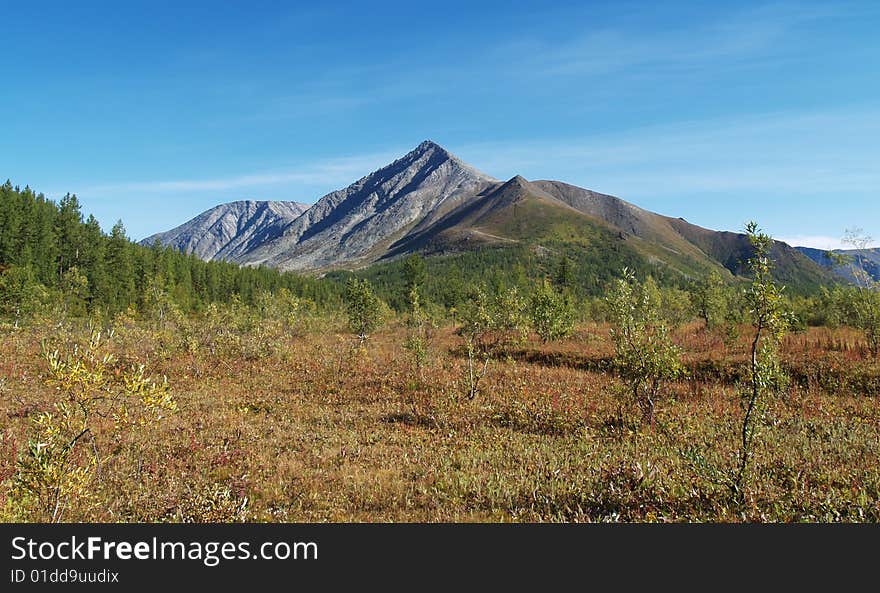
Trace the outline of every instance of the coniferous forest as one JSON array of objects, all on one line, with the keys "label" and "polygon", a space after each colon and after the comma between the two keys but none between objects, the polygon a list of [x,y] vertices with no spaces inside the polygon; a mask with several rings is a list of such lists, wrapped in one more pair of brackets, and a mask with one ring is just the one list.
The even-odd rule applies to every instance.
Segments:
[{"label": "coniferous forest", "polygon": [[102,311],[111,315],[134,307],[141,310],[150,307],[159,298],[168,297],[184,312],[196,311],[213,302],[228,302],[235,297],[250,305],[260,293],[285,288],[299,296],[320,304],[338,302],[340,291],[330,283],[323,283],[308,277],[262,268],[241,267],[221,262],[206,262],[161,246],[143,247],[127,238],[122,221],[116,222],[109,234],[104,233],[94,217],[85,218],[76,195],[68,194],[56,203],[26,187],[22,189],[7,182],[0,187],[0,265],[2,286],[0,306],[5,314],[12,314],[15,308],[29,310],[61,303],[75,313]]}]

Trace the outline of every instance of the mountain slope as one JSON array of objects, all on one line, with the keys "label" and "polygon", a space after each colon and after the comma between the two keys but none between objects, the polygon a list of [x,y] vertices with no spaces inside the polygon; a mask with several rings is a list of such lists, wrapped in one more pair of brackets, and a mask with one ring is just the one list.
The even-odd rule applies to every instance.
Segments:
[{"label": "mountain slope", "polygon": [[827,251],[818,249],[803,247],[796,247],[797,250],[824,268],[831,271],[840,278],[852,282],[856,280],[851,265],[854,265],[858,269],[864,270],[874,282],[880,282],[880,248],[872,248],[861,250],[833,250],[834,254],[846,256],[851,261],[850,265],[835,265],[829,257]]},{"label": "mountain slope", "polygon": [[[745,234],[726,231],[712,231],[689,223],[683,219],[670,219],[670,224],[686,239],[698,247],[710,257],[722,264],[725,268],[735,275],[742,275],[746,273],[747,263],[753,252],[750,242]],[[774,278],[779,282],[803,291],[815,290],[821,285],[833,282],[832,275],[794,248],[783,242],[775,241],[770,253],[774,263]]]},{"label": "mountain slope", "polygon": [[[743,274],[752,249],[744,234],[711,231],[676,219],[649,212],[618,198],[554,181],[528,181],[518,175],[506,183],[491,186],[485,191],[430,225],[422,223],[418,229],[392,246],[385,259],[414,251],[429,253],[450,253],[489,244],[499,245],[524,242],[546,247],[552,243],[586,246],[592,241],[611,241],[624,245],[655,266],[662,266],[686,278],[699,276],[713,269],[729,277]],[[828,275],[792,248],[778,242],[774,248],[778,279],[812,288],[829,280]]]},{"label": "mountain slope", "polygon": [[192,253],[204,260],[233,260],[277,236],[285,226],[308,209],[309,205],[294,202],[272,201],[238,201],[217,206],[169,231],[153,235],[140,242],[145,245],[151,245],[157,241],[185,253]]},{"label": "mountain slope", "polygon": [[319,269],[334,266],[367,263],[381,257],[384,248],[430,214],[441,211],[471,197],[496,181],[463,162],[435,143],[426,140],[414,150],[395,162],[359,180],[345,189],[325,195],[301,217],[287,225],[282,234],[237,260],[247,264],[263,264],[283,269]]},{"label": "mountain slope", "polygon": [[651,261],[661,261],[687,276],[704,273],[712,269],[719,271],[719,261],[708,254],[676,228],[673,219],[645,210],[614,196],[602,194],[557,181],[535,181],[535,185],[579,211],[600,220],[619,232],[621,238],[625,239]]},{"label": "mountain slope", "polygon": [[583,246],[592,241],[619,242],[623,239],[615,228],[600,219],[578,210],[520,176],[516,176],[507,182],[488,185],[485,190],[444,213],[427,218],[407,235],[392,245],[384,259],[388,259],[418,250],[428,254],[446,254],[469,250],[476,247],[520,244],[540,247],[552,243],[567,243]]}]

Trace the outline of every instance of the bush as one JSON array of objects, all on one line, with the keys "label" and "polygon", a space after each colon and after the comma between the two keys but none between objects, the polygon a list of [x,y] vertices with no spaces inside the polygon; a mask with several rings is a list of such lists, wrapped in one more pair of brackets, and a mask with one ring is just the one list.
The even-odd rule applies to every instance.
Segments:
[{"label": "bush", "polygon": [[706,329],[713,330],[720,326],[724,323],[727,306],[727,301],[725,297],[723,279],[717,271],[711,271],[708,275],[694,285],[691,292],[691,299],[698,315],[704,322]]},{"label": "bush", "polygon": [[26,267],[12,267],[0,272],[0,316],[11,318],[17,328],[20,322],[48,309],[50,299],[49,291],[41,284],[37,282],[31,269]]},{"label": "bush", "polygon": [[[44,521],[60,522],[70,504],[89,500],[95,470],[108,458],[99,451],[96,436],[102,419],[113,420],[111,431],[116,432],[133,429],[162,419],[166,413],[176,411],[176,404],[170,393],[167,380],[158,381],[146,375],[144,364],[122,364],[110,350],[107,336],[92,330],[88,342],[71,344],[66,350],[45,348],[43,354],[48,367],[48,383],[56,388],[60,396],[52,411],[40,413],[36,418],[26,450],[19,456],[13,481],[12,501],[18,515]],[[82,448],[81,443],[91,443],[89,448]]]},{"label": "bush", "polygon": [[529,304],[528,312],[532,326],[541,339],[545,343],[567,337],[574,331],[574,310],[569,298],[565,295],[559,293],[546,281],[537,286]]},{"label": "bush", "polygon": [[526,305],[516,288],[495,292],[490,296],[484,289],[476,288],[472,292],[468,301],[464,304],[460,316],[461,324],[457,333],[464,338],[468,357],[468,370],[469,400],[477,396],[480,380],[484,377],[491,359],[495,356],[509,348],[523,343],[527,337]]},{"label": "bush", "polygon": [[851,287],[836,287],[833,291],[825,293],[831,309],[831,317],[834,322],[840,325],[846,325],[862,331],[865,337],[869,351],[874,359],[880,355],[880,292],[874,287],[855,286]]},{"label": "bush", "polygon": [[639,284],[630,270],[624,268],[624,275],[618,282],[607,299],[612,323],[611,335],[615,345],[615,365],[630,394],[642,411],[643,423],[653,427],[655,405],[663,383],[679,376],[683,369],[679,359],[680,351],[671,341],[668,329],[661,319],[660,303],[650,285]]},{"label": "bush", "polygon": [[380,326],[383,320],[384,304],[375,294],[369,282],[352,277],[347,282],[345,300],[349,327],[358,339],[361,345],[368,339],[370,334]]}]

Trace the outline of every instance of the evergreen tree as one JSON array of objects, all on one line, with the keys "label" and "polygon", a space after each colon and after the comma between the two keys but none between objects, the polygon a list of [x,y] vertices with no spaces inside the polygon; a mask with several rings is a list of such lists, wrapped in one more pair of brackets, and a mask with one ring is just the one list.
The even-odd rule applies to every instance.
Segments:
[{"label": "evergreen tree", "polygon": [[44,303],[53,291],[61,297],[59,303],[68,314],[79,315],[91,310],[121,311],[134,304],[144,311],[179,309],[184,312],[194,310],[212,302],[227,302],[236,297],[250,305],[260,293],[288,288],[297,298],[304,295],[321,304],[338,304],[344,287],[338,284],[265,268],[241,268],[228,262],[204,262],[192,255],[185,255],[159,245],[145,247],[128,241],[122,222],[116,223],[108,237],[93,216],[83,220],[79,202],[75,195],[68,194],[57,204],[26,187],[23,191],[8,181],[0,187],[0,272],[13,272],[4,282],[4,305],[0,314],[9,318],[29,309],[17,302],[33,292]]},{"label": "evergreen tree", "polygon": [[57,271],[59,282],[68,269],[79,266],[83,243],[83,220],[79,202],[76,196],[68,193],[61,199],[55,219],[55,234],[57,239],[58,251]]},{"label": "evergreen tree", "polygon": [[365,342],[371,333],[381,325],[382,315],[382,303],[373,291],[368,281],[350,278],[346,286],[346,310],[351,331],[357,336],[361,344]]},{"label": "evergreen tree", "polygon": [[404,261],[404,276],[406,284],[405,288],[408,295],[414,289],[419,290],[422,286],[427,278],[426,266],[423,258],[417,254],[412,254]]},{"label": "evergreen tree", "polygon": [[564,290],[572,287],[574,283],[574,272],[572,268],[571,262],[567,256],[563,255],[560,258],[555,271],[553,281],[554,283],[559,289]]},{"label": "evergreen tree", "polygon": [[131,253],[131,246],[125,234],[125,227],[120,219],[112,228],[107,244],[106,258],[108,274],[113,280],[112,288],[108,300],[109,307],[114,311],[122,311],[135,302],[135,273]]}]

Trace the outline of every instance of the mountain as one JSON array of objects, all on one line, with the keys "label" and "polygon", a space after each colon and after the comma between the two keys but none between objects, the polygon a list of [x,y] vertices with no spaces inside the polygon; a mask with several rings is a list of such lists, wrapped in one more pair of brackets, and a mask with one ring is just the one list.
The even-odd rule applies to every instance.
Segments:
[{"label": "mountain", "polygon": [[831,253],[844,256],[849,262],[841,265],[832,261],[827,251],[808,247],[796,247],[797,250],[824,268],[831,271],[837,276],[851,282],[856,280],[852,265],[866,272],[870,278],[876,282],[880,282],[880,248],[872,248],[860,250],[835,250]]},{"label": "mountain", "polygon": [[[211,210],[176,230],[157,236],[161,242],[208,257],[219,257],[244,265],[264,265],[285,270],[320,271],[361,268],[379,262],[388,262],[413,252],[437,256],[466,253],[484,249],[512,249],[532,255],[574,258],[592,269],[597,277],[608,277],[605,267],[626,263],[687,279],[715,270],[729,277],[741,275],[752,249],[745,234],[707,230],[680,219],[649,212],[619,198],[551,180],[529,181],[518,175],[505,182],[478,171],[432,141],[425,141],[405,156],[338,191],[325,195],[300,216],[274,219],[256,234],[245,224],[239,232],[231,222],[223,226],[222,240],[215,240],[209,231],[191,223],[201,219],[214,220]],[[777,279],[807,290],[832,281],[832,274],[799,251],[777,241],[772,253],[777,265]],[[206,250],[196,250],[204,241]],[[231,215],[232,222],[244,218]]]},{"label": "mountain", "polygon": [[[729,276],[742,275],[752,250],[746,234],[712,231],[689,223],[683,219],[667,217],[647,211],[616,197],[599,193],[556,181],[528,181],[519,175],[505,183],[491,185],[481,194],[436,220],[427,219],[405,238],[397,242],[383,259],[417,251],[429,254],[441,254],[488,245],[532,244],[546,246],[576,245],[583,249],[597,241],[618,245],[616,250],[628,249],[638,258],[663,267],[685,277],[691,277],[715,270]],[[830,281],[828,274],[787,244],[776,241],[771,254],[776,264],[776,278],[784,283],[812,288]]]},{"label": "mountain", "polygon": [[284,227],[308,209],[308,205],[295,202],[277,201],[238,201],[217,206],[169,231],[152,235],[140,242],[145,245],[153,245],[156,241],[185,253],[192,253],[204,260],[233,260],[244,255],[264,243],[278,236]]},{"label": "mountain", "polygon": [[427,217],[434,216],[469,200],[497,180],[476,170],[431,141],[426,141],[402,158],[343,189],[324,196],[300,218],[290,223],[280,236],[237,259],[241,263],[266,265],[287,270],[320,269],[343,265],[361,265],[379,259],[389,245],[403,236]]}]

